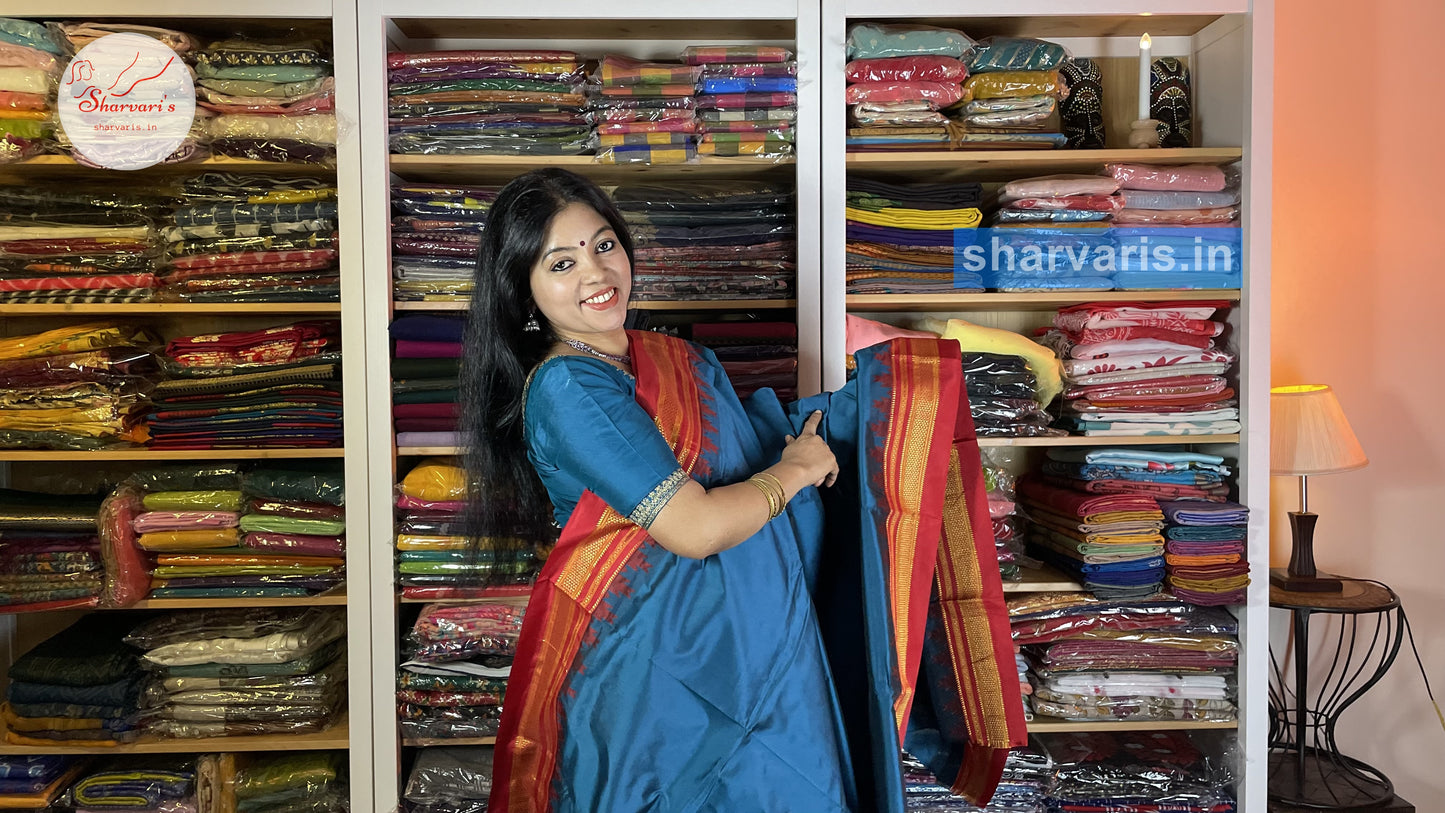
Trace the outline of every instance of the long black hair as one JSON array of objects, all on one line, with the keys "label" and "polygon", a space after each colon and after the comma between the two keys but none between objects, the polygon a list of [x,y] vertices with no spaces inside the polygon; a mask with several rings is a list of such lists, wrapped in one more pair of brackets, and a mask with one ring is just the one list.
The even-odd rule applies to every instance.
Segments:
[{"label": "long black hair", "polygon": [[[626,224],[608,194],[586,178],[566,170],[549,168],[531,171],[512,180],[500,192],[490,208],[482,234],[461,364],[460,397],[461,426],[466,444],[465,462],[472,489],[468,525],[477,562],[496,561],[489,583],[518,580],[506,563],[537,554],[538,546],[556,539],[549,500],[527,457],[523,433],[523,395],[528,373],[547,356],[557,337],[533,300],[530,283],[532,269],[542,254],[552,219],[571,203],[582,203],[592,208],[611,226],[630,263],[634,247]],[[524,329],[530,319],[536,319],[538,330]]]}]

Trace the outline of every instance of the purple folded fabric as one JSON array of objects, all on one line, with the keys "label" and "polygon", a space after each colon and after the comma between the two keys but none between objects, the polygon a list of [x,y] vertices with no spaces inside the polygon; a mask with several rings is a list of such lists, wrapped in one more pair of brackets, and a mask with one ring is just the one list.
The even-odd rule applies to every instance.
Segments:
[{"label": "purple folded fabric", "polygon": [[395,343],[395,358],[460,358],[462,354],[462,346],[460,341],[426,341],[404,340],[398,339]]},{"label": "purple folded fabric", "polygon": [[407,447],[459,447],[463,444],[461,432],[453,431],[398,431],[396,438],[396,445]]},{"label": "purple folded fabric", "polygon": [[323,536],[266,532],[252,532],[245,536],[242,543],[245,547],[259,550],[300,555],[331,556],[344,555],[344,537]]},{"label": "purple folded fabric", "polygon": [[458,416],[458,408],[456,403],[451,402],[443,403],[401,404],[393,406],[393,416],[397,419],[420,418],[447,418],[455,421]]},{"label": "purple folded fabric", "polygon": [[452,432],[456,430],[457,424],[457,418],[433,417],[418,417],[416,418],[402,418],[395,420],[394,425],[395,430],[401,433],[419,432],[430,433]]},{"label": "purple folded fabric", "polygon": [[1246,523],[1248,518],[1248,508],[1238,503],[1230,502],[1219,503],[1198,501],[1169,501],[1158,504],[1170,523],[1182,525],[1240,525]]},{"label": "purple folded fabric", "polygon": [[886,243],[894,245],[917,246],[955,246],[955,239],[953,230],[921,230],[874,226],[849,221],[846,227],[846,239],[851,240]]},{"label": "purple folded fabric", "polygon": [[1217,606],[1245,604],[1248,592],[1245,588],[1224,592],[1209,592],[1197,591],[1176,587],[1170,587],[1174,596],[1181,600],[1197,606]]}]

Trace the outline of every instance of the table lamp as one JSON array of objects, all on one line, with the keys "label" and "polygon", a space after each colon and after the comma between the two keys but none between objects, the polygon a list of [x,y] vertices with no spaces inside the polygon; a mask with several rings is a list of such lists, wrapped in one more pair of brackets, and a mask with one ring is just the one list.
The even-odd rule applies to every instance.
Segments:
[{"label": "table lamp", "polygon": [[1291,555],[1287,569],[1271,568],[1270,583],[1285,590],[1300,592],[1340,592],[1340,579],[1317,575],[1313,552],[1313,534],[1318,516],[1308,510],[1308,480],[1310,476],[1343,472],[1364,467],[1369,462],[1331,388],[1326,385],[1297,385],[1271,388],[1271,474],[1277,476],[1298,476],[1300,480],[1300,511],[1289,513],[1292,536]]}]

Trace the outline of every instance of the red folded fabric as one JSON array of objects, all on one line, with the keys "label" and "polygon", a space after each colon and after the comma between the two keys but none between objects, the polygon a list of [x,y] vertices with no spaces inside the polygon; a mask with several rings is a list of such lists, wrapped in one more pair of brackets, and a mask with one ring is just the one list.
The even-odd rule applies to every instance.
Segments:
[{"label": "red folded fabric", "polygon": [[459,415],[458,405],[454,402],[442,403],[402,404],[394,405],[393,416],[398,419],[411,418],[445,418],[456,420]]},{"label": "red folded fabric", "polygon": [[462,354],[462,347],[461,342],[428,341],[404,340],[398,339],[395,343],[395,358],[460,358]]},{"label": "red folded fabric", "polygon": [[1084,615],[1034,621],[1015,622],[1011,626],[1011,635],[1016,645],[1047,643],[1067,639],[1085,631],[1102,630],[1127,631],[1149,629],[1163,629],[1185,625],[1189,623],[1187,618],[1172,614],[1125,612],[1109,615]]},{"label": "red folded fabric", "polygon": [[1152,339],[1201,349],[1210,347],[1213,336],[1218,335],[1213,322],[1207,322],[1209,332],[1177,330],[1160,327],[1139,325],[1135,326],[1088,328],[1075,332],[1071,331],[1066,334],[1076,344],[1095,344],[1114,341],[1125,341],[1139,339]]},{"label": "red folded fabric", "polygon": [[1113,397],[1141,401],[1146,401],[1184,396],[1209,395],[1216,396],[1227,388],[1227,382],[1222,376],[1206,375],[1191,375],[1162,379],[1156,379],[1116,384],[1104,384],[1069,387],[1064,394],[1066,398],[1103,399]]},{"label": "red folded fabric", "polygon": [[1096,496],[1052,485],[1032,477],[1020,480],[1017,487],[1019,494],[1029,500],[1045,505],[1056,513],[1081,518],[1096,514],[1118,512],[1148,512],[1161,513],[1157,501],[1148,496],[1128,494],[1109,494]]}]

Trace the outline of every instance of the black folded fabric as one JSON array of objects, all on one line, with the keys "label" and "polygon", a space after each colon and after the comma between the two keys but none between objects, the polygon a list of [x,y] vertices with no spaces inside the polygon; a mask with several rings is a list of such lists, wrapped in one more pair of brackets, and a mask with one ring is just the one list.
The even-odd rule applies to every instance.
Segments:
[{"label": "black folded fabric", "polygon": [[7,674],[14,681],[76,687],[110,684],[127,679],[139,670],[137,652],[122,641],[138,621],[121,614],[96,613],[83,617],[78,622],[39,644],[23,655],[12,664]]},{"label": "black folded fabric", "polygon": [[895,184],[863,177],[849,177],[846,190],[889,199],[911,208],[930,210],[979,207],[982,200],[982,187],[980,183],[932,184]]}]

